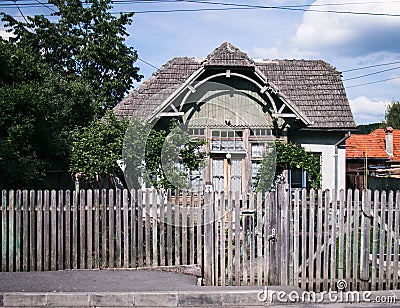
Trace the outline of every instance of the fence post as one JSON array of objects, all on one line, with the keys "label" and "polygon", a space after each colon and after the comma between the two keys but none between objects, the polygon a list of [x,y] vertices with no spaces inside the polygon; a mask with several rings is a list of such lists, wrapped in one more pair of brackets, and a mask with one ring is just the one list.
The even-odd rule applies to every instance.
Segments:
[{"label": "fence post", "polygon": [[213,248],[212,242],[213,243],[211,223],[212,223],[211,215],[212,213],[212,192],[205,191],[204,196],[204,237],[204,283],[206,286],[211,285],[213,274],[213,260],[212,256]]},{"label": "fence post", "polygon": [[370,240],[371,216],[371,190],[363,190],[362,208],[361,229],[361,237],[360,260],[360,279],[361,281],[360,286],[360,290],[368,290],[369,284],[369,269],[370,267],[369,262]]},{"label": "fence post", "polygon": [[280,249],[280,261],[281,265],[280,278],[280,285],[284,286],[288,285],[289,281],[289,239],[292,234],[291,233],[289,227],[290,221],[289,208],[290,210],[289,197],[288,193],[289,191],[287,184],[279,184],[278,187],[278,209],[281,208],[280,227],[280,235],[278,235],[279,242],[278,246]]}]

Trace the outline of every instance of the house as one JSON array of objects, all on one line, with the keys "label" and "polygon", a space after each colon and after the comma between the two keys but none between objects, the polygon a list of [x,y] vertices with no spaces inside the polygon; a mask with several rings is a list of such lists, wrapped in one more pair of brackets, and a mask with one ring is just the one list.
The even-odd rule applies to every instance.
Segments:
[{"label": "house", "polygon": [[[115,115],[122,117],[139,117],[154,125],[162,125],[173,117],[178,118],[186,124],[192,135],[208,140],[209,160],[207,166],[197,177],[197,185],[201,186],[211,182],[216,190],[230,189],[244,192],[251,190],[251,183],[257,173],[265,144],[277,139],[294,142],[302,146],[308,151],[319,154],[321,158],[322,182],[322,189],[345,188],[345,140],[348,136],[348,131],[354,129],[355,125],[341,77],[341,73],[328,63],[320,60],[280,60],[250,59],[248,55],[226,41],[204,58],[192,58],[186,57],[174,58],[164,65],[150,78],[132,92],[114,108]],[[303,170],[299,169],[290,171],[288,180],[293,187],[306,187],[307,176]]]},{"label": "house", "polygon": [[348,188],[356,189],[371,188],[368,184],[368,175],[375,177],[389,177],[400,178],[400,130],[396,130],[391,127],[387,127],[374,130],[369,134],[354,134],[346,140],[346,163],[347,185]]}]

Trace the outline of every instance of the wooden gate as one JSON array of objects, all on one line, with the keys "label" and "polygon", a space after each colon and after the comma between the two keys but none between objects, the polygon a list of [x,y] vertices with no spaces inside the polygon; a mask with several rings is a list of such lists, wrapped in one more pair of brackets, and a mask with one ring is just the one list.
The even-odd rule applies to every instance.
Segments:
[{"label": "wooden gate", "polygon": [[282,184],[277,191],[262,193],[262,192],[246,194],[227,192],[205,194],[204,207],[204,285],[267,285],[271,284],[278,285],[288,285],[290,277],[289,265],[292,247],[289,238],[289,206],[287,189]]}]

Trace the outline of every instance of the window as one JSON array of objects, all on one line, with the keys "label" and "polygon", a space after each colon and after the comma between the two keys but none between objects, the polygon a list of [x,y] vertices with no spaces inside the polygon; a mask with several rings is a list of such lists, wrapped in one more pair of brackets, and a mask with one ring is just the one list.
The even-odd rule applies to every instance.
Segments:
[{"label": "window", "polygon": [[211,150],[213,151],[234,152],[243,151],[244,147],[243,144],[243,131],[225,130],[212,130],[212,139]]},{"label": "window", "polygon": [[204,136],[204,128],[188,128],[188,134],[192,135],[193,136]]}]

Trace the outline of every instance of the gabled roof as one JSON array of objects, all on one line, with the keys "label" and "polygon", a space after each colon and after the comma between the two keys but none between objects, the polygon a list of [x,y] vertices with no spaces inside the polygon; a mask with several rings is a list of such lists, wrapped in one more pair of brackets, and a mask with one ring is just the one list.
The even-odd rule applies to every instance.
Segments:
[{"label": "gabled roof", "polygon": [[230,43],[224,43],[203,59],[191,58],[174,58],[161,67],[153,76],[134,90],[113,109],[117,116],[136,116],[147,118],[175,91],[181,87],[189,78],[211,67],[247,68],[264,75],[269,83],[279,90],[280,95],[286,98],[311,120],[312,124],[307,128],[318,129],[345,129],[354,128],[355,124],[341,78],[341,73],[324,61],[318,60],[252,60],[244,53]]},{"label": "gabled roof", "polygon": [[390,156],[386,151],[385,143],[386,137],[386,132],[383,128],[381,129],[377,129],[369,134],[354,134],[349,137],[346,141],[346,158],[356,158],[364,159],[367,153],[367,158],[384,159],[395,161],[400,161],[400,130],[392,130],[393,138],[393,156]]}]

